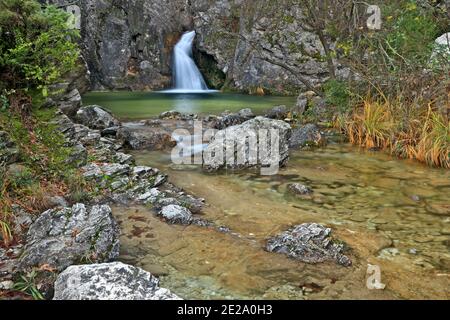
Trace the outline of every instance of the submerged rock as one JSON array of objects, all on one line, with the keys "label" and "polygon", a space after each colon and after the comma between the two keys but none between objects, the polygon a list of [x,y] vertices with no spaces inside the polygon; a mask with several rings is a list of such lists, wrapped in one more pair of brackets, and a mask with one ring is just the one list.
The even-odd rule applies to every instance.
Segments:
[{"label": "submerged rock", "polygon": [[[282,167],[288,162],[289,156],[289,141],[291,134],[291,129],[290,125],[283,121],[269,119],[262,117],[257,117],[238,125],[227,128],[216,133],[208,146],[204,150],[203,168],[207,171],[216,171],[225,168],[235,170],[254,167],[273,165],[276,158],[278,158],[278,166]],[[274,150],[274,155],[270,152],[264,156],[260,153],[265,146],[269,152],[272,148],[271,144],[272,130],[273,130],[278,134],[279,140],[278,150]],[[233,157],[234,161],[225,161],[226,149],[233,150]],[[269,133],[267,140],[267,145],[261,142],[261,136],[262,132]],[[249,145],[250,138],[257,142],[257,146]],[[241,160],[238,164],[237,159]]]},{"label": "submerged rock", "polygon": [[124,264],[120,262],[112,263],[71,266],[59,275],[55,283],[55,287],[54,300],[182,300],[178,296],[163,288],[159,288],[159,280],[148,272],[136,267]]},{"label": "submerged rock", "polygon": [[292,135],[289,142],[289,146],[292,148],[302,148],[308,146],[320,146],[325,144],[326,140],[320,132],[318,127],[314,124],[306,124],[306,125],[296,128],[292,130]]},{"label": "submerged rock", "polygon": [[82,108],[77,111],[76,116],[76,120],[80,123],[92,129],[102,130],[113,127],[119,127],[120,123],[111,113],[102,107],[97,105],[87,106]]},{"label": "submerged rock", "polygon": [[313,193],[314,192],[310,187],[298,183],[288,184],[288,191],[293,194],[298,195],[308,195]]},{"label": "submerged rock", "polygon": [[344,244],[337,241],[331,238],[331,229],[315,223],[305,223],[294,227],[290,230],[286,231],[275,237],[268,240],[266,248],[269,252],[281,253],[293,258],[307,263],[311,263],[315,264],[327,261],[334,261],[339,264],[347,267],[352,264],[351,260],[343,254],[344,248]]},{"label": "submerged rock", "polygon": [[20,269],[47,265],[58,270],[63,270],[70,265],[81,262],[85,259],[95,262],[109,261],[118,257],[119,253],[119,229],[109,206],[94,206],[89,209],[83,204],[76,204],[72,208],[67,207],[61,210],[53,209],[42,213],[35,222],[31,225],[27,235],[27,244],[20,259]]}]

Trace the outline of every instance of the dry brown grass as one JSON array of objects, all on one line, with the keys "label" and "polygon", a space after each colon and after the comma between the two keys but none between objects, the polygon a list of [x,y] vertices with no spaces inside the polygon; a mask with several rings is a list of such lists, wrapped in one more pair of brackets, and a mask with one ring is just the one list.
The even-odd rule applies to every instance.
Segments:
[{"label": "dry brown grass", "polygon": [[386,100],[377,101],[367,97],[360,107],[355,110],[351,116],[346,119],[340,119],[337,124],[348,136],[351,143],[363,146],[367,148],[377,148],[386,150],[399,157],[414,159],[432,166],[446,168],[450,168],[450,122],[446,116],[432,108],[430,103],[427,108],[406,106],[399,100],[394,102]]}]

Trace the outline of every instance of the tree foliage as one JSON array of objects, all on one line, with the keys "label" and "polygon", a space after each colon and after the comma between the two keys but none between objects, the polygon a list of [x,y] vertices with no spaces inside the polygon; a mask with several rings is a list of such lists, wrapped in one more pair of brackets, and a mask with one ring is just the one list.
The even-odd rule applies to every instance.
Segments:
[{"label": "tree foliage", "polygon": [[71,70],[75,65],[79,55],[79,51],[75,41],[79,35],[75,29],[70,29],[67,23],[68,14],[53,6],[42,7],[36,0],[0,0],[0,88],[2,92],[19,91],[28,92],[37,88],[43,96],[47,95],[48,86],[58,81],[63,75]]}]

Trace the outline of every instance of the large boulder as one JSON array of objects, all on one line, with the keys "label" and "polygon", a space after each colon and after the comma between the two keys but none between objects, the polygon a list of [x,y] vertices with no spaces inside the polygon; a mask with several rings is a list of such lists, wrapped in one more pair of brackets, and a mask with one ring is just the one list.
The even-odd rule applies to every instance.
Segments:
[{"label": "large boulder", "polygon": [[[287,162],[289,158],[289,141],[291,134],[291,126],[285,122],[261,117],[257,117],[240,125],[227,128],[216,133],[208,146],[204,149],[203,166],[204,170],[211,172],[223,169],[230,169],[235,170],[254,167],[263,167],[276,165],[280,167],[284,166]],[[271,139],[272,135],[271,130],[274,130],[278,134],[279,140],[279,148],[265,155],[257,151],[261,151],[268,146],[268,150],[272,150]],[[225,161],[226,149],[232,150],[234,161]],[[264,132],[269,134],[265,144],[261,139]],[[251,139],[258,144],[255,146],[248,143]]]},{"label": "large boulder", "polygon": [[88,208],[83,204],[75,204],[72,208],[67,207],[61,210],[57,209],[49,210],[41,214],[35,222],[31,225],[27,235],[27,242],[20,260],[20,268],[24,269],[46,265],[60,271],[71,265],[85,261],[104,262],[117,258],[119,254],[119,228],[112,215],[110,207],[105,205]]},{"label": "large boulder", "polygon": [[171,135],[171,134],[165,131],[149,126],[137,124],[128,124],[125,126],[120,128],[117,132],[117,138],[121,141],[124,146],[133,150],[163,150],[175,146],[176,144]]},{"label": "large boulder", "polygon": [[318,127],[314,124],[308,124],[292,129],[292,135],[289,142],[289,146],[292,148],[302,148],[308,146],[320,146],[326,144],[326,139],[322,135]]},{"label": "large boulder", "polygon": [[120,125],[120,122],[116,119],[114,117],[109,111],[97,105],[87,106],[82,108],[77,112],[76,116],[76,120],[80,123],[92,129],[103,130],[112,127],[116,127]]},{"label": "large boulder", "polygon": [[182,300],[178,296],[163,288],[159,288],[159,280],[148,272],[138,268],[118,262],[112,263],[84,265],[71,266],[59,275],[55,283],[54,300]]},{"label": "large boulder", "polygon": [[342,253],[345,248],[343,243],[330,237],[332,230],[316,223],[305,223],[294,227],[290,230],[286,231],[275,237],[268,240],[266,247],[267,251],[285,254],[290,257],[304,262],[314,264],[329,261],[334,261],[339,264],[345,266],[350,266],[352,263],[350,259]]}]

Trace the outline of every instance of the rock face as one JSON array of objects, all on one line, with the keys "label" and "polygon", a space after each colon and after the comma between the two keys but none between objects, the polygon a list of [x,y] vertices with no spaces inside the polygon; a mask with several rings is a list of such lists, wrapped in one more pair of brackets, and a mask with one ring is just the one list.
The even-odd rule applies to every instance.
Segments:
[{"label": "rock face", "polygon": [[292,148],[302,148],[308,146],[320,146],[325,144],[326,140],[320,132],[318,127],[314,124],[306,124],[306,125],[295,128],[292,131],[292,135],[289,142],[289,146]]},{"label": "rock face", "polygon": [[55,289],[54,300],[182,300],[180,298],[166,289],[159,287],[159,280],[147,272],[139,268],[128,265],[118,262],[112,263],[71,266],[59,275],[55,284]]},{"label": "rock face", "polygon": [[[287,163],[289,156],[289,150],[288,145],[291,134],[291,129],[290,125],[282,121],[269,119],[262,117],[257,117],[240,125],[233,126],[218,132],[204,151],[204,157],[203,168],[207,171],[216,171],[222,169],[228,169],[237,170],[247,168],[265,166],[269,164],[274,164],[273,161],[278,158],[277,166],[282,167]],[[269,130],[273,130],[279,136],[279,148],[266,156],[261,157],[260,151],[267,146],[268,150],[272,150],[271,139],[272,134]],[[232,160],[226,161],[226,156],[227,150],[234,150],[231,152]],[[266,144],[261,140],[263,131],[268,138]],[[256,142],[256,146],[248,143],[250,141]],[[269,133],[270,137],[266,134]]]},{"label": "rock face", "polygon": [[307,223],[296,226],[292,229],[282,233],[274,238],[268,240],[266,247],[267,251],[285,254],[290,257],[304,262],[314,264],[329,261],[334,261],[339,264],[347,267],[352,264],[349,258],[343,254],[344,249],[344,245],[335,240],[330,237],[331,229],[315,223]]},{"label": "rock face", "polygon": [[[207,80],[218,88],[225,84],[230,87],[252,93],[264,91],[271,93],[293,94],[305,87],[299,76],[314,85],[322,82],[328,78],[326,63],[315,57],[323,53],[323,48],[317,36],[303,29],[299,22],[302,15],[301,7],[284,0],[280,3],[275,3],[271,0],[260,0],[256,7],[253,1],[243,1],[225,0],[216,1],[200,0],[196,1],[172,0],[162,2],[157,0],[101,0],[76,0],[69,3],[78,5],[81,9],[81,29],[83,54],[89,68],[92,89],[126,89],[139,90],[168,88],[171,84],[171,57],[173,48],[183,32],[189,30],[196,30],[197,36],[194,51],[194,55]],[[64,0],[50,0],[49,2],[64,6],[68,2]]]},{"label": "rock face", "polygon": [[114,117],[110,112],[105,109],[101,107],[96,105],[89,106],[83,107],[77,111],[76,116],[76,120],[80,123],[92,129],[104,130],[105,129],[119,126],[120,122],[116,119]]},{"label": "rock face", "polygon": [[27,235],[27,242],[20,260],[20,268],[24,269],[46,265],[55,268],[60,271],[71,265],[82,262],[84,260],[99,262],[109,261],[118,257],[119,253],[119,228],[112,215],[110,207],[105,205],[88,208],[82,204],[77,204],[72,207],[60,210],[54,209],[42,213],[35,222],[31,225]]}]

